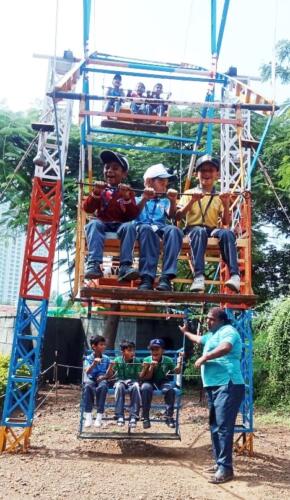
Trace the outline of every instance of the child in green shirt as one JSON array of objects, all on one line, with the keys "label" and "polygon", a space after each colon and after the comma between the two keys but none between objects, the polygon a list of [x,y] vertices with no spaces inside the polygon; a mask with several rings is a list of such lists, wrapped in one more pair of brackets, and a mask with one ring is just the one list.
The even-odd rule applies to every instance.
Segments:
[{"label": "child in green shirt", "polygon": [[151,352],[151,356],[144,358],[143,363],[143,368],[139,378],[143,381],[141,388],[141,395],[144,421],[142,426],[146,429],[151,427],[150,419],[149,415],[150,411],[153,393],[154,389],[161,390],[164,396],[166,407],[166,422],[169,427],[174,428],[175,424],[173,416],[175,399],[175,393],[173,385],[168,379],[168,375],[173,373],[177,374],[181,372],[182,366],[182,354],[180,353],[176,366],[171,358],[164,355],[165,345],[162,339],[152,339],[148,347]]},{"label": "child in green shirt", "polygon": [[120,345],[122,356],[117,356],[111,364],[111,368],[117,381],[115,385],[115,411],[118,425],[121,426],[125,425],[124,414],[125,397],[126,391],[129,392],[130,398],[129,426],[132,428],[136,428],[136,423],[139,417],[141,398],[138,379],[142,368],[142,360],[135,357],[135,343],[130,341],[124,340]]}]

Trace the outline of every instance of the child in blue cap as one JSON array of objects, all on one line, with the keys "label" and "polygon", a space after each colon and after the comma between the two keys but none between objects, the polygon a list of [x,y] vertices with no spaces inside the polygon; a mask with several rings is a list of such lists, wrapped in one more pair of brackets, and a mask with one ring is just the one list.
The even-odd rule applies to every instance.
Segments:
[{"label": "child in blue cap", "polygon": [[182,368],[182,354],[179,355],[176,367],[171,357],[164,355],[165,345],[163,339],[154,339],[150,341],[148,348],[151,352],[151,355],[143,359],[143,368],[140,374],[140,378],[143,382],[141,388],[141,393],[143,413],[143,426],[145,430],[151,427],[150,418],[150,411],[153,393],[154,389],[161,390],[164,396],[166,407],[166,422],[169,427],[174,428],[175,426],[175,422],[173,417],[175,398],[175,393],[173,385],[168,378],[169,374],[177,374],[181,372]]}]

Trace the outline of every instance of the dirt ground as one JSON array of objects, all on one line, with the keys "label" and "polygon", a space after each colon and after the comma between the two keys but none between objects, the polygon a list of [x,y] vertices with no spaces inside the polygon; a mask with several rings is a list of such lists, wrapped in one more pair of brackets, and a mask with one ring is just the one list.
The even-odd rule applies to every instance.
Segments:
[{"label": "dirt ground", "polygon": [[208,483],[209,475],[204,471],[211,463],[211,457],[206,408],[195,405],[189,400],[185,401],[181,416],[182,441],[105,441],[79,440],[77,436],[79,413],[79,392],[74,388],[60,388],[57,405],[52,394],[37,413],[33,429],[30,451],[26,454],[0,454],[0,499],[76,499],[121,500],[128,499],[141,500],[228,499],[290,499],[290,428],[275,426],[259,427],[255,433],[255,456],[251,458],[244,456],[235,456],[235,481],[221,485],[212,485]]}]

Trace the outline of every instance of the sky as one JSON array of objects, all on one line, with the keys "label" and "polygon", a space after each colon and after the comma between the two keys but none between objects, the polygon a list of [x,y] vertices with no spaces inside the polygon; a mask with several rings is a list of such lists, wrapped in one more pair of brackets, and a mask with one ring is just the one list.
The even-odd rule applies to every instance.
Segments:
[{"label": "sky", "polygon": [[[210,67],[210,0],[111,0],[109,4],[103,0],[92,0],[91,33],[91,50],[146,59],[175,62],[185,62]],[[0,100],[13,110],[26,110],[44,97],[47,69],[47,61],[35,58],[32,54],[61,55],[65,49],[72,49],[76,57],[82,57],[82,0],[2,0],[1,5],[0,38],[2,74],[0,81]],[[219,71],[226,71],[231,65],[237,66],[239,74],[255,76],[259,74],[259,67],[272,59],[274,40],[289,37],[290,0],[231,0],[220,58]],[[171,82],[166,89],[173,93],[173,98],[188,97],[188,90]],[[272,85],[252,82],[253,88],[259,89],[265,96],[271,98],[273,94]],[[276,85],[276,101],[283,101],[289,94],[289,86]],[[111,77],[109,76],[101,82],[105,85],[110,84]],[[223,5],[223,0],[217,0],[219,12]],[[193,99],[202,97],[192,94]]]}]

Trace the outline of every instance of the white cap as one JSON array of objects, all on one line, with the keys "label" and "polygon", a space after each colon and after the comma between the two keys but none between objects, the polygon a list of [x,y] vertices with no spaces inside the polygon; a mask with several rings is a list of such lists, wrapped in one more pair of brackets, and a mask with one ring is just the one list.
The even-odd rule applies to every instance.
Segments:
[{"label": "white cap", "polygon": [[153,165],[146,170],[143,176],[144,181],[148,180],[146,179],[151,179],[159,177],[160,178],[169,178],[173,177],[173,175],[168,173],[168,172],[164,165],[160,163],[160,164]]}]

